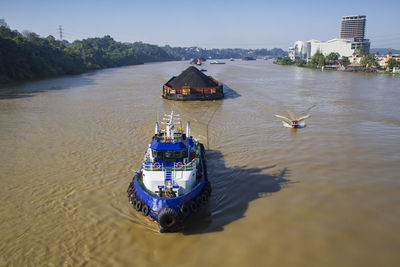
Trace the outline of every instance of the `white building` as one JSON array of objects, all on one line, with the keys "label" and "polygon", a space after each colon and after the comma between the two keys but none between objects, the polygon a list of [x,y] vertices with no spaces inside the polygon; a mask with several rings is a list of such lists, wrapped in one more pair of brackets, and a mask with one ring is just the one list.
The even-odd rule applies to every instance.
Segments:
[{"label": "white building", "polygon": [[314,40],[309,41],[310,45],[310,55],[312,56],[317,52],[319,51],[321,53],[325,56],[326,56],[333,52],[341,54],[339,55],[348,57],[352,55],[356,50],[353,45],[353,42],[347,39],[340,39],[336,38],[325,42]]},{"label": "white building", "polygon": [[347,39],[334,38],[328,41],[311,40],[307,41],[296,41],[293,47],[289,47],[289,56],[291,60],[296,61],[302,59],[308,60],[311,57],[317,52],[319,52],[326,56],[333,52],[338,53],[342,56],[350,57],[362,46],[363,46],[362,42],[357,42],[353,40]]},{"label": "white building", "polygon": [[305,60],[306,60],[311,57],[310,54],[310,46],[309,42],[301,41],[296,41],[293,47],[289,47],[289,56],[292,61]]}]

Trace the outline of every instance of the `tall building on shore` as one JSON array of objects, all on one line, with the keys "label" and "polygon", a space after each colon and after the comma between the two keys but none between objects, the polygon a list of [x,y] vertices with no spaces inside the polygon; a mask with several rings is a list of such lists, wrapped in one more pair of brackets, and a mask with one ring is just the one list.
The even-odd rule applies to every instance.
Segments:
[{"label": "tall building on shore", "polygon": [[342,17],[340,30],[340,34],[339,38],[344,39],[349,39],[364,40],[365,32],[366,16],[362,15],[355,15],[351,16],[346,16]]},{"label": "tall building on shore", "polygon": [[302,60],[307,60],[317,52],[324,54],[325,56],[333,52],[338,53],[342,56],[349,57],[361,50],[369,54],[370,47],[370,43],[368,39],[364,39],[365,35],[366,15],[353,15],[351,16],[344,16],[341,21],[340,28],[339,38],[335,38],[328,41],[310,40],[306,42],[302,41],[296,41],[293,47],[289,47],[289,57],[294,61]]},{"label": "tall building on shore", "polygon": [[339,39],[346,39],[352,41],[351,48],[357,50],[362,50],[365,52],[369,53],[370,47],[370,43],[368,39],[365,39],[365,35],[366,15],[352,15],[350,16],[346,16],[342,17],[340,30],[340,34]]}]

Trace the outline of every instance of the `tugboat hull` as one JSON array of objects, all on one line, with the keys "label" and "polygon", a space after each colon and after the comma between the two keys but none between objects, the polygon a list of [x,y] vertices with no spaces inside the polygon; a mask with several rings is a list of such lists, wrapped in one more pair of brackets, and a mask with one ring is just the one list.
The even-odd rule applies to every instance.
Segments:
[{"label": "tugboat hull", "polygon": [[207,172],[204,154],[204,148],[201,144],[201,158],[200,156],[201,173],[197,185],[190,191],[183,195],[175,197],[159,197],[149,193],[144,187],[141,178],[141,171],[136,174],[128,188],[128,197],[130,202],[135,210],[142,213],[142,215],[149,218],[159,224],[160,232],[173,232],[178,231],[184,227],[185,220],[196,213],[207,204],[211,191],[211,186],[207,179]]}]

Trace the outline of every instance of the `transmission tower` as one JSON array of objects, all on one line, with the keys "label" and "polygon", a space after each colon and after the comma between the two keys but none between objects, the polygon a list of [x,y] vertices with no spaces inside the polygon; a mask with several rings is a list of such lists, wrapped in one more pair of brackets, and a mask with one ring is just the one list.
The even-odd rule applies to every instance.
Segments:
[{"label": "transmission tower", "polygon": [[62,27],[60,24],[59,27],[58,26],[60,41],[64,40],[63,39],[63,36]]}]

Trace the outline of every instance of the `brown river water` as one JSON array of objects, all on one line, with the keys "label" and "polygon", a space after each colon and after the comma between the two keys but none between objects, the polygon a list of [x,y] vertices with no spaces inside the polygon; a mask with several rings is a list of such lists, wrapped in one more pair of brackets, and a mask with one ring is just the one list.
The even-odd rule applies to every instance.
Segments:
[{"label": "brown river water", "polygon": [[[0,90],[0,266],[399,266],[400,255],[400,76],[321,71],[275,65],[268,61],[236,61],[221,65],[204,64],[208,74],[225,84],[226,99],[212,102],[176,102],[161,99],[162,84],[188,67],[188,62],[167,62],[102,70],[82,75],[42,80],[4,86]],[[209,176],[213,189],[208,206],[203,215],[182,232],[160,234],[155,224],[135,212],[128,201],[126,190],[134,172],[139,169],[142,156],[153,134],[157,116],[172,110],[181,114],[183,123],[190,119],[193,134],[205,144]],[[297,114],[313,105],[306,127],[296,131],[284,127],[274,112],[282,113],[289,108]]]}]

